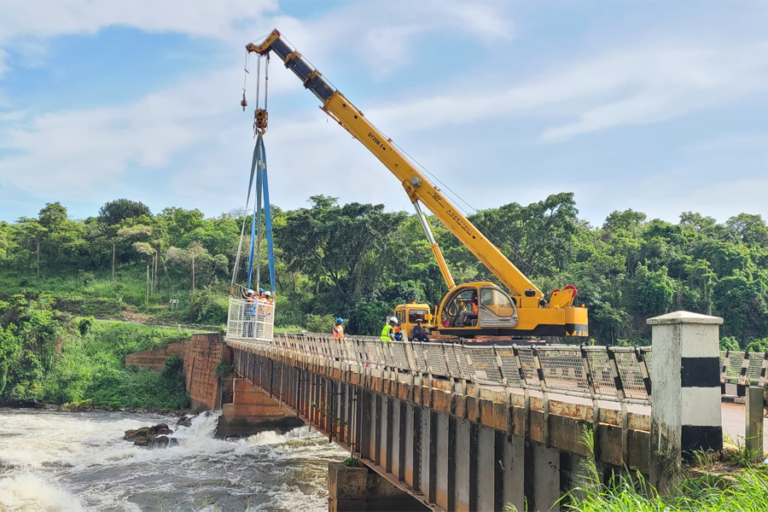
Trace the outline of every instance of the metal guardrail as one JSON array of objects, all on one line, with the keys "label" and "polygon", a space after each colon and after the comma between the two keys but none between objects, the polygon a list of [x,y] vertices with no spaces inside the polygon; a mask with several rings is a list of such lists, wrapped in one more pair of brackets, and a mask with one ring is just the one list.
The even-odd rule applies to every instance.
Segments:
[{"label": "metal guardrail", "polygon": [[273,340],[244,339],[230,332],[227,339],[234,347],[281,355],[299,355],[311,358],[318,363],[363,373],[371,368],[426,377],[533,390],[549,393],[625,403],[650,404],[651,386],[649,375],[651,370],[650,347],[555,346],[535,347],[501,346],[472,346],[445,343],[397,342],[382,342],[376,337],[347,337],[339,341],[325,335],[275,334]]},{"label": "metal guardrail", "polygon": [[720,353],[721,380],[721,384],[735,384],[738,386],[749,386],[756,385],[762,387],[768,387],[768,352],[757,352],[725,351]]}]

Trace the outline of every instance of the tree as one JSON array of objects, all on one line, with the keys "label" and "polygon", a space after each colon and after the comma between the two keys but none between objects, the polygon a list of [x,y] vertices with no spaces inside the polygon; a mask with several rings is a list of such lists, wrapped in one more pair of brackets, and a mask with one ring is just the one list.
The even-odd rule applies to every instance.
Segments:
[{"label": "tree", "polygon": [[100,209],[98,217],[99,221],[106,225],[111,226],[117,225],[128,219],[136,219],[143,216],[149,217],[153,216],[148,206],[141,202],[133,201],[126,199],[119,199],[105,203]]},{"label": "tree", "polygon": [[[327,304],[328,309],[338,309],[337,313],[345,313],[350,306],[364,297],[372,299],[378,287],[387,277],[388,254],[392,249],[389,244],[391,238],[408,215],[401,213],[385,213],[383,205],[367,205],[356,203],[337,206],[332,198],[318,196],[311,198],[312,208],[296,210],[287,214],[285,224],[275,229],[276,246],[292,248],[285,256],[289,270],[306,273],[317,281],[319,287],[324,282],[334,288]],[[317,311],[324,314],[331,311]]]},{"label": "tree", "polygon": [[67,220],[67,209],[61,205],[59,201],[54,203],[46,203],[45,207],[40,210],[38,218],[41,225],[50,231],[56,229]]}]

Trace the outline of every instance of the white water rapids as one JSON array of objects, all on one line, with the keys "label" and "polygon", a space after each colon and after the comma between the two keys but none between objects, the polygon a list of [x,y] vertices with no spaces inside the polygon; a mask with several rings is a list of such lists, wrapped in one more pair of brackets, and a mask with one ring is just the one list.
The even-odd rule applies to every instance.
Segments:
[{"label": "white water rapids", "polygon": [[[0,510],[57,511],[103,510],[108,511],[139,510],[226,510],[327,510],[327,463],[344,459],[345,453],[321,435],[302,426],[284,435],[269,431],[233,442],[212,438],[219,416],[197,416],[190,427],[174,427],[176,419],[152,414],[136,414],[104,412],[71,413],[26,409],[0,409]],[[179,440],[179,446],[155,449],[140,448],[123,439],[124,430],[166,422]]]}]

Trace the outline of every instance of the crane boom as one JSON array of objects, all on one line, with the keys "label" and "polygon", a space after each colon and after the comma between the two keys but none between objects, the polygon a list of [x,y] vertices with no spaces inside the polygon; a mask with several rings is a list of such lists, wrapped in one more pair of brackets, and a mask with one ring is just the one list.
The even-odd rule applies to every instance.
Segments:
[{"label": "crane boom", "polygon": [[[358,140],[386,166],[398,179],[419,213],[418,202],[423,204],[454,234],[497,279],[516,296],[526,298],[525,302],[539,302],[544,294],[446,198],[444,194],[421,173],[395,146],[392,141],[367,120],[363,113],[338,91],[310,64],[282,38],[276,29],[260,45],[250,44],[246,46],[247,51],[263,55],[271,51],[281,59],[285,64],[322,103],[322,109]],[[440,250],[432,237],[430,243],[443,275],[450,289],[454,287],[453,280]]]}]

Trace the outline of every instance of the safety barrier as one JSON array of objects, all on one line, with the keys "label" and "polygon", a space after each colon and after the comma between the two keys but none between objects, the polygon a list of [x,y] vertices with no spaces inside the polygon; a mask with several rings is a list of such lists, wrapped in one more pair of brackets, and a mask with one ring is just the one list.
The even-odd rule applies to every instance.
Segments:
[{"label": "safety barrier", "polygon": [[227,329],[228,337],[249,341],[271,342],[273,338],[274,312],[274,302],[258,300],[253,303],[230,296]]},{"label": "safety barrier", "polygon": [[720,353],[721,381],[723,385],[730,383],[742,387],[756,385],[762,387],[768,387],[768,352],[756,352],[726,351]]},{"label": "safety barrier", "polygon": [[228,333],[228,342],[236,348],[278,355],[301,356],[318,364],[341,367],[346,370],[364,373],[372,368],[404,374],[533,390],[540,392],[628,403],[649,404],[651,393],[650,373],[652,361],[650,347],[555,346],[535,347],[501,346],[472,346],[448,343],[382,342],[376,337],[347,337],[340,341],[329,336],[306,334],[278,334],[271,340],[246,340]]}]

